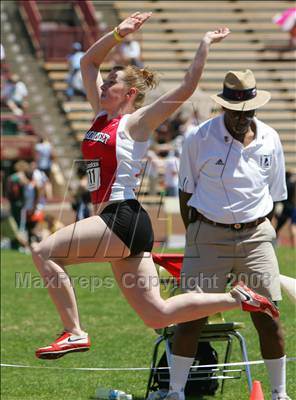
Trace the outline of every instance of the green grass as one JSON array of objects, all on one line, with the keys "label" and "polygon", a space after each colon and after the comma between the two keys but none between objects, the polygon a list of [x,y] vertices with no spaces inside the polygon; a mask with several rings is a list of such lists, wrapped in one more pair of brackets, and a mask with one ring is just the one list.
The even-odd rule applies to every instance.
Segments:
[{"label": "green grass", "polygon": [[[82,367],[149,367],[152,349],[156,336],[153,330],[146,327],[124,300],[117,287],[109,288],[99,288],[91,292],[89,288],[82,288],[83,281],[76,287],[82,322],[89,333],[93,344],[92,351],[70,355],[55,361],[40,361],[35,358],[34,351],[36,347],[49,343],[60,330],[60,323],[56,312],[47,294],[46,289],[40,288],[15,288],[15,274],[29,272],[37,279],[38,275],[34,268],[30,257],[11,251],[3,251],[1,267],[2,327],[2,363],[30,365],[39,368],[33,369],[1,368],[1,398],[9,400],[15,399],[44,400],[65,400],[91,399],[94,395],[96,387],[101,386],[120,389],[133,394],[134,398],[143,399],[148,375],[148,371],[116,372],[72,371],[61,368]],[[295,356],[295,309],[285,295],[281,305],[282,319],[286,337],[288,357]],[[257,336],[247,314],[236,311],[227,313],[226,319],[246,322],[246,328],[243,333],[247,341],[250,360],[256,360],[261,358],[259,351]],[[94,276],[102,278],[112,277],[109,264],[72,266],[69,273],[73,276]],[[225,386],[224,399],[248,399],[246,381],[243,373],[242,379],[227,381]],[[279,248],[278,253],[282,273],[295,277],[295,253],[289,249]],[[270,398],[266,371],[262,365],[252,367],[253,379],[261,380],[266,396],[266,400]],[[291,362],[287,366],[289,395],[296,399],[295,363]],[[232,356],[232,362],[240,361],[239,351],[236,345]],[[62,369],[45,369],[44,367],[58,367]],[[222,399],[218,394],[215,398]],[[215,342],[214,347],[219,348]]]}]

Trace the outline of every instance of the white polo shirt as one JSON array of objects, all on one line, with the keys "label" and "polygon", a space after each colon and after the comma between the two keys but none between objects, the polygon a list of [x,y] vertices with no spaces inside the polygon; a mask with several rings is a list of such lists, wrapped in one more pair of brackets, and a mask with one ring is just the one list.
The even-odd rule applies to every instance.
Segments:
[{"label": "white polo shirt", "polygon": [[257,134],[255,139],[246,147],[232,137],[225,127],[223,113],[217,117],[206,121],[195,129],[185,140],[182,151],[179,175],[179,187],[182,192],[193,193],[187,205],[194,207],[202,214],[212,221],[229,224],[250,222],[267,215],[273,209],[273,202],[285,200],[287,196],[287,192],[285,180],[285,165],[283,151],[277,131],[255,118],[256,130]]}]

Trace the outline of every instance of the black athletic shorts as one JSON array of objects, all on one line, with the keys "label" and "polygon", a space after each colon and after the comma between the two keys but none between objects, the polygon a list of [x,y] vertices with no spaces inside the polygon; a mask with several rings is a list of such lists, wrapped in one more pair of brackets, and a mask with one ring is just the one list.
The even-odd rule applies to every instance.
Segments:
[{"label": "black athletic shorts", "polygon": [[121,202],[111,204],[105,207],[100,216],[106,224],[122,241],[130,250],[131,255],[136,255],[144,251],[151,252],[154,241],[154,236],[150,218],[147,212],[145,211],[137,200],[131,199],[129,200],[125,200]]}]

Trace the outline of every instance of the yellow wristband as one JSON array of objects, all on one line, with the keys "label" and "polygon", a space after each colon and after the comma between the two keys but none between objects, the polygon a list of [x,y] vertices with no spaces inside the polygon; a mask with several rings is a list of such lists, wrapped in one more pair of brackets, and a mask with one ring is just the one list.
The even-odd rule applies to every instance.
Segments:
[{"label": "yellow wristband", "polygon": [[118,29],[116,26],[113,30],[113,35],[116,41],[118,42],[122,42],[123,38],[123,37],[119,35],[118,30]]}]

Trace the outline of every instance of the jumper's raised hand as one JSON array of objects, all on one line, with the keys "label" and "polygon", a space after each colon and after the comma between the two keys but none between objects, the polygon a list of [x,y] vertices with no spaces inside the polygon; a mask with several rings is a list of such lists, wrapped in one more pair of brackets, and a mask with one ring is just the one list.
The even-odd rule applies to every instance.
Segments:
[{"label": "jumper's raised hand", "polygon": [[230,31],[228,27],[221,27],[214,31],[210,31],[205,34],[203,40],[210,44],[219,42],[225,38],[230,34]]},{"label": "jumper's raised hand", "polygon": [[129,34],[135,32],[140,29],[141,26],[151,17],[152,13],[153,12],[145,12],[139,13],[141,12],[136,12],[134,13],[128,17],[118,25],[117,30],[118,34],[122,37],[124,37]]}]

